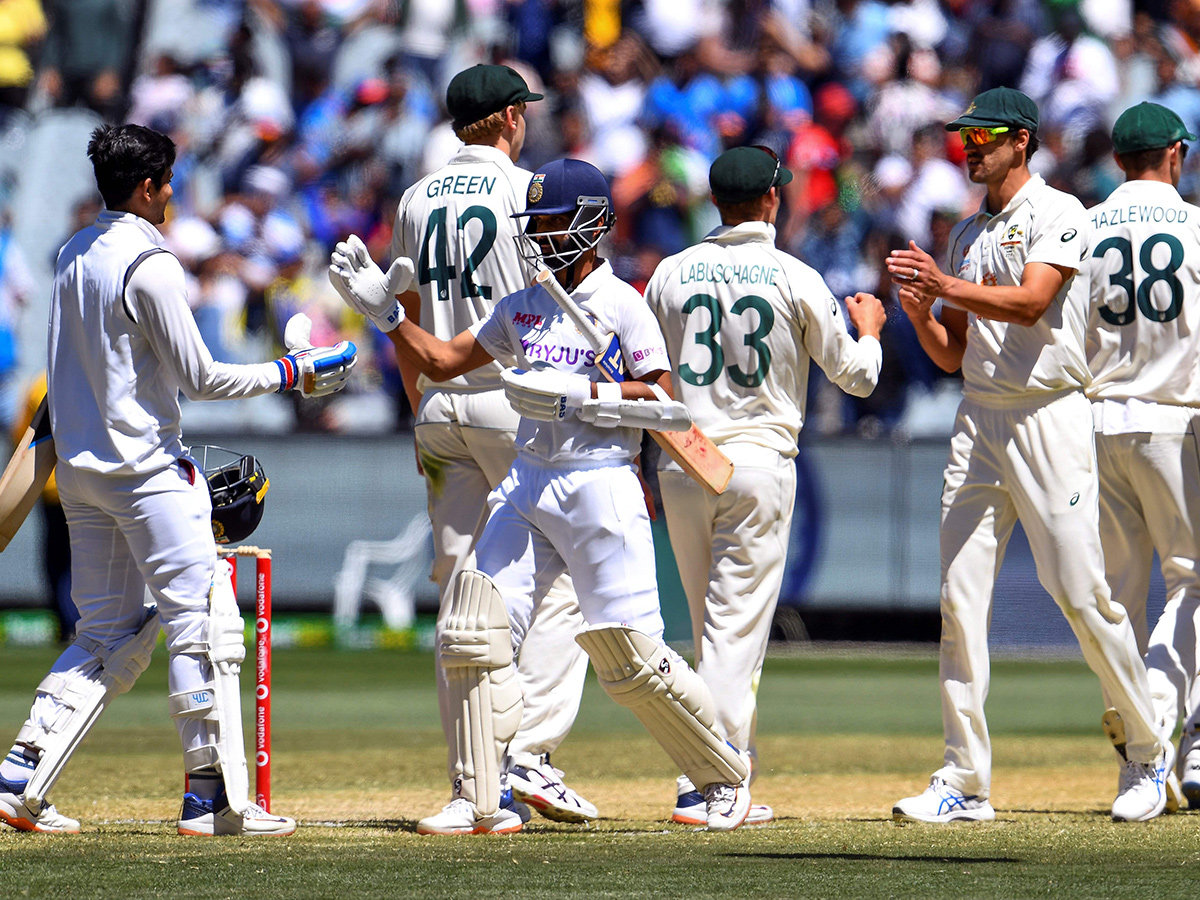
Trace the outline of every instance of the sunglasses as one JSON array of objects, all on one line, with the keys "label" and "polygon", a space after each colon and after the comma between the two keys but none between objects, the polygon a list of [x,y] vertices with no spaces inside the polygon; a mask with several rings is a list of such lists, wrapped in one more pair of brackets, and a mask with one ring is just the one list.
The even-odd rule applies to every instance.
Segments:
[{"label": "sunglasses", "polygon": [[965,127],[958,130],[964,148],[972,146],[980,146],[988,144],[996,140],[1000,135],[1011,131],[1007,125],[997,127]]},{"label": "sunglasses", "polygon": [[770,184],[772,187],[776,185],[781,165],[780,157],[770,147],[763,145],[752,145],[754,149],[758,149],[768,154],[775,161],[775,169]]}]

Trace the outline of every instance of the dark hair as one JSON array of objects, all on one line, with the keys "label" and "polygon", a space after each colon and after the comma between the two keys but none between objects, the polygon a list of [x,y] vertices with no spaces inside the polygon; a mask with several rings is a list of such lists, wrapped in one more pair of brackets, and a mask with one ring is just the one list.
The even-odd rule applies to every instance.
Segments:
[{"label": "dark hair", "polygon": [[1029,130],[1029,139],[1025,154],[1025,162],[1027,166],[1030,159],[1040,146],[1040,139],[1035,131]]},{"label": "dark hair", "polygon": [[174,142],[166,135],[144,126],[128,124],[119,126],[103,125],[93,131],[88,146],[87,153],[92,162],[97,185],[107,208],[114,209],[122,206],[130,199],[138,185],[149,177],[157,188],[161,188],[166,175],[173,165],[176,154]]},{"label": "dark hair", "polygon": [[1161,147],[1120,154],[1118,156],[1122,169],[1127,172],[1144,172],[1156,168],[1160,165],[1171,147]]}]

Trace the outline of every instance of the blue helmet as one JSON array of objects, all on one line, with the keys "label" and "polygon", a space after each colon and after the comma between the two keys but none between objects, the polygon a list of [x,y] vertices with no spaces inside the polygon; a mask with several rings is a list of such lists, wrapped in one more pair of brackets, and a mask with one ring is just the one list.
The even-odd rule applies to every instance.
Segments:
[{"label": "blue helmet", "polygon": [[[519,252],[528,263],[536,267],[541,266],[557,271],[573,264],[583,253],[592,248],[612,229],[616,219],[608,180],[597,168],[582,160],[566,158],[552,161],[539,168],[532,176],[527,195],[527,205],[524,212],[514,214],[512,218],[531,217],[524,234],[517,236]],[[570,224],[564,230],[531,232],[533,217],[558,215],[574,214]]]}]

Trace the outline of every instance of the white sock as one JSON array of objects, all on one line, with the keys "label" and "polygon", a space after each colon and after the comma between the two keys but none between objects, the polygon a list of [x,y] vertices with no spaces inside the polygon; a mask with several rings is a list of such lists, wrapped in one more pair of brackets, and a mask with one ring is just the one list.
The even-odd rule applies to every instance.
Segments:
[{"label": "white sock", "polygon": [[32,775],[40,756],[40,752],[19,744],[15,744],[0,764],[0,779],[14,785],[24,785]]}]

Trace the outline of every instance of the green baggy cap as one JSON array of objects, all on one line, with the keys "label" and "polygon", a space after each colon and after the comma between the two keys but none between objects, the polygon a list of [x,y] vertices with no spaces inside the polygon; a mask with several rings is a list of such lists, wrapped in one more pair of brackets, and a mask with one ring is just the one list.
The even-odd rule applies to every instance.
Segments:
[{"label": "green baggy cap", "polygon": [[489,115],[522,101],[534,101],[544,99],[542,94],[531,92],[520,74],[508,66],[479,64],[454,76],[447,89],[446,105],[456,127],[462,127],[485,118]]},{"label": "green baggy cap", "polygon": [[766,194],[772,187],[789,183],[793,177],[791,172],[781,164],[777,156],[767,148],[759,146],[744,146],[731,149],[721,154],[711,166],[709,176],[710,188],[716,200],[722,203],[738,203]]},{"label": "green baggy cap", "polygon": [[1150,102],[1142,102],[1124,111],[1115,122],[1112,133],[1113,146],[1116,153],[1123,154],[1168,147],[1181,140],[1195,141],[1198,136],[1190,132],[1175,112],[1163,106]]},{"label": "green baggy cap", "polygon": [[1039,121],[1038,109],[1033,100],[1020,91],[1004,86],[983,92],[976,96],[961,115],[944,127],[948,131],[956,131],[961,128],[978,127],[1014,126],[1028,130],[1032,134],[1036,134]]}]

